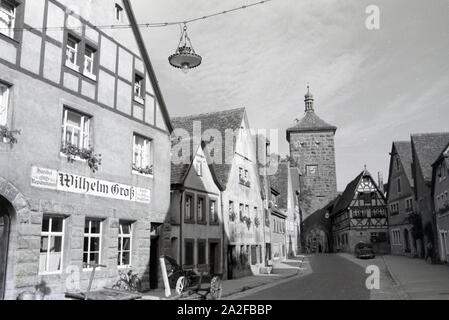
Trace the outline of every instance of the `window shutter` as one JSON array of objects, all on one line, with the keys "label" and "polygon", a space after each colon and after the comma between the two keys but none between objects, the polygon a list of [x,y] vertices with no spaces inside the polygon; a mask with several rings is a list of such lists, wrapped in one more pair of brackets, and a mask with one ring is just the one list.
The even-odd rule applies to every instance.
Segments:
[{"label": "window shutter", "polygon": [[90,119],[86,119],[86,117],[83,117],[84,126],[83,129],[83,146],[85,149],[89,149],[90,147]]},{"label": "window shutter", "polygon": [[67,126],[68,110],[65,109],[64,111],[63,126],[62,125],[63,129],[62,144],[62,145],[64,148],[67,142],[66,135],[67,137]]},{"label": "window shutter", "polygon": [[143,162],[142,167],[144,167],[145,168],[150,166],[150,145],[149,141],[145,139],[144,142],[143,153],[142,158],[143,156]]},{"label": "window shutter", "polygon": [[8,102],[8,88],[5,86],[0,84],[0,125],[5,125],[7,124]]}]

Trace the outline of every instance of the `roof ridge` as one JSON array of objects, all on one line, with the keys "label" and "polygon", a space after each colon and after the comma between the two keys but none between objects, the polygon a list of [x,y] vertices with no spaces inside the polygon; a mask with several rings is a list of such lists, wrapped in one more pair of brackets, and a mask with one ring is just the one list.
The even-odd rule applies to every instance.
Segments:
[{"label": "roof ridge", "polygon": [[183,116],[178,116],[172,117],[172,120],[180,119],[184,119],[193,118],[204,116],[208,116],[216,114],[222,114],[234,112],[239,111],[243,111],[247,109],[245,107],[241,107],[239,108],[228,109],[224,110],[211,112],[204,113],[194,114]]},{"label": "roof ridge", "polygon": [[442,135],[449,134],[449,131],[445,131],[443,132],[439,132],[425,133],[421,133],[411,134],[411,137],[429,136],[438,135]]}]

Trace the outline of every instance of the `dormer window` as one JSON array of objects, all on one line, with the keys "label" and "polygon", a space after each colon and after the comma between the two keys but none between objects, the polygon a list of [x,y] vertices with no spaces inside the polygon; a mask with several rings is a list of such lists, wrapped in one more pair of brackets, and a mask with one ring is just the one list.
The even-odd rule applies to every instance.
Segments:
[{"label": "dormer window", "polygon": [[16,16],[16,6],[13,1],[5,0],[0,0],[0,33],[10,38],[14,38],[14,32]]}]

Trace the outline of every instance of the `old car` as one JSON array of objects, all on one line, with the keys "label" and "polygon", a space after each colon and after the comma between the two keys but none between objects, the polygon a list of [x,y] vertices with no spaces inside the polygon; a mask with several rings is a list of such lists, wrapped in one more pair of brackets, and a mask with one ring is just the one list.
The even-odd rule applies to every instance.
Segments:
[{"label": "old car", "polygon": [[375,253],[372,244],[366,243],[358,243],[355,247],[355,254],[356,258],[361,259],[370,259],[375,258]]}]

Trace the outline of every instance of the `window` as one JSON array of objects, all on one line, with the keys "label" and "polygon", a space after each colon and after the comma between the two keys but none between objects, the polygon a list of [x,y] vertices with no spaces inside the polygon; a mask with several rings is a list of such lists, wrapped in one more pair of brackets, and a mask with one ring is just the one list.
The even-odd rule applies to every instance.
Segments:
[{"label": "window", "polygon": [[94,64],[95,60],[96,50],[91,47],[87,45],[86,45],[85,49],[84,58],[84,67],[83,74],[93,80],[96,80],[96,78],[94,70]]},{"label": "window", "polygon": [[185,208],[185,220],[188,221],[192,221],[194,218],[192,212],[192,207],[193,197],[190,195],[186,195]]},{"label": "window", "polygon": [[215,200],[210,200],[209,203],[209,216],[210,224],[218,224],[218,218],[216,202]]},{"label": "window", "polygon": [[9,99],[9,88],[5,85],[0,83],[0,126],[6,126],[7,124],[8,109]]},{"label": "window", "polygon": [[393,216],[398,215],[399,213],[399,204],[397,203],[395,203],[390,205],[390,215]]},{"label": "window", "polygon": [[11,38],[14,38],[14,32],[16,16],[16,6],[13,1],[5,0],[0,0],[0,33],[1,33]]},{"label": "window", "polygon": [[69,34],[67,39],[66,54],[66,66],[78,72],[79,72],[78,59],[78,49],[80,44],[80,40]]},{"label": "window", "polygon": [[401,187],[401,180],[399,177],[397,180],[397,189],[398,193],[401,193],[402,192]]},{"label": "window", "polygon": [[85,222],[84,238],[83,261],[83,268],[91,268],[91,264],[101,264],[101,242],[102,226],[102,222],[97,220],[87,219]]},{"label": "window", "polygon": [[318,173],[318,166],[316,165],[310,165],[306,166],[306,172],[307,176],[316,176]]},{"label": "window", "polygon": [[257,246],[253,245],[252,247],[251,245],[251,265],[256,265],[258,263],[257,250]]},{"label": "window", "polygon": [[152,175],[153,173],[152,156],[151,151],[152,141],[146,138],[139,135],[134,134],[133,139],[133,171],[139,173],[148,175]]},{"label": "window", "polygon": [[246,205],[245,208],[245,217],[249,218],[250,216],[250,209],[249,205]]},{"label": "window", "polygon": [[413,212],[413,199],[406,199],[405,202],[406,212]]},{"label": "window", "polygon": [[195,171],[196,169],[197,176],[201,176],[203,175],[202,172],[202,164],[203,164],[202,160],[197,160],[195,164]]},{"label": "window", "polygon": [[90,117],[83,114],[67,108],[65,108],[63,116],[63,125],[62,148],[70,145],[74,146],[80,149],[90,149]]},{"label": "window", "polygon": [[246,261],[244,260],[246,260],[245,253],[245,247],[246,246],[242,245],[240,247],[240,262],[243,266],[244,265]]},{"label": "window", "polygon": [[234,203],[233,201],[229,201],[229,203],[228,212],[230,216],[233,215],[234,211]]},{"label": "window", "polygon": [[400,161],[398,157],[396,159],[396,167],[397,171],[400,171]]},{"label": "window", "polygon": [[144,90],[144,78],[140,75],[136,74],[135,76],[134,89],[134,100],[142,104],[144,103],[144,94],[143,96]]},{"label": "window", "polygon": [[199,239],[197,244],[198,250],[198,265],[205,265],[206,263],[206,242],[205,240],[201,240]]},{"label": "window", "polygon": [[118,267],[126,267],[130,266],[132,262],[131,258],[132,250],[132,231],[133,227],[131,222],[120,222],[119,226],[118,249]]},{"label": "window", "polygon": [[391,231],[392,237],[392,244],[395,245],[401,245],[400,230],[398,229],[394,230]]},{"label": "window", "polygon": [[244,213],[244,204],[240,204],[239,206],[239,210],[240,220],[243,221]]},{"label": "window", "polygon": [[205,207],[205,199],[201,197],[198,197],[197,204],[197,222],[200,223],[204,223],[206,222]]},{"label": "window", "polygon": [[239,168],[239,179],[241,183],[244,182],[244,172],[243,168]]},{"label": "window", "polygon": [[116,3],[115,6],[115,18],[117,22],[123,22],[123,9],[120,5]]},{"label": "window", "polygon": [[64,239],[65,219],[61,217],[50,217],[44,216],[42,224],[41,235],[41,242],[39,264],[39,273],[54,273],[62,271],[63,253]]},{"label": "window", "polygon": [[185,265],[190,266],[194,266],[194,240],[190,239],[185,239],[185,255],[184,262],[185,260]]}]

